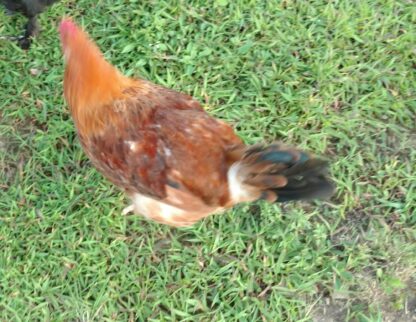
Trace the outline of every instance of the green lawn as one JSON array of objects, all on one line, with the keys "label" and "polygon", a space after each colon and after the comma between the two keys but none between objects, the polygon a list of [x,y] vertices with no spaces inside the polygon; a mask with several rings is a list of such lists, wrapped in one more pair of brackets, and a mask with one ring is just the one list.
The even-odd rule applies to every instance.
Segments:
[{"label": "green lawn", "polygon": [[[27,53],[5,39],[0,43],[0,321],[359,321],[409,321],[416,316],[416,46],[416,5],[410,0],[349,0],[215,1],[64,0],[42,15],[43,32]],[[128,202],[120,192],[93,169],[80,147],[62,92],[63,65],[56,25],[64,14],[72,16],[87,29],[111,61],[128,75],[139,75],[154,82],[189,93],[201,100],[210,113],[234,125],[238,133],[248,143],[278,139],[332,158],[332,172],[338,187],[337,193],[329,202],[289,204],[282,206],[261,203],[239,206],[223,215],[211,217],[188,229],[175,229],[149,222],[138,216],[122,217],[120,212]],[[0,35],[21,34],[25,19],[7,16],[1,11]]]}]

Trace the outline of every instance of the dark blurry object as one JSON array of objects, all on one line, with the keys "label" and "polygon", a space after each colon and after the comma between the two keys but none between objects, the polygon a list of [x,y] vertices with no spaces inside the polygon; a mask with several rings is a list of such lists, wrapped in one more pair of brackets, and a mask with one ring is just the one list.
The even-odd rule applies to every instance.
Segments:
[{"label": "dark blurry object", "polygon": [[24,49],[28,49],[31,44],[31,38],[37,35],[39,31],[39,26],[37,22],[37,16],[49,6],[58,1],[59,0],[0,0],[0,1],[6,8],[10,12],[18,12],[22,14],[28,18],[28,21],[26,25],[24,35],[17,37],[8,37],[14,39],[18,39],[19,45]]}]

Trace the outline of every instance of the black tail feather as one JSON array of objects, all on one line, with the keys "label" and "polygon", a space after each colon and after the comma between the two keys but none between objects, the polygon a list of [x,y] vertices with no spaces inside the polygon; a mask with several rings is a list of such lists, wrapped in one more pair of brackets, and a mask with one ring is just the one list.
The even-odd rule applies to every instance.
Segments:
[{"label": "black tail feather", "polygon": [[[316,158],[305,152],[276,143],[268,146],[257,145],[250,147],[246,150],[242,159],[246,166],[246,183],[253,181],[258,182],[257,178],[267,178],[269,182],[264,182],[262,196],[266,196],[270,201],[270,193],[276,195],[275,202],[283,202],[301,200],[306,200],[327,198],[333,194],[335,189],[334,185],[328,177],[328,162],[322,159]],[[282,180],[276,180],[280,185],[271,186],[266,183],[274,181],[269,178],[273,176],[276,178],[286,178],[287,182],[284,186],[281,185]]]},{"label": "black tail feather", "polygon": [[311,159],[303,163],[298,163],[284,171],[281,174],[285,175],[289,182],[283,187],[272,190],[278,195],[277,202],[283,202],[301,200],[306,200],[327,198],[333,194],[335,186],[328,178],[328,164],[326,161],[318,159]]}]

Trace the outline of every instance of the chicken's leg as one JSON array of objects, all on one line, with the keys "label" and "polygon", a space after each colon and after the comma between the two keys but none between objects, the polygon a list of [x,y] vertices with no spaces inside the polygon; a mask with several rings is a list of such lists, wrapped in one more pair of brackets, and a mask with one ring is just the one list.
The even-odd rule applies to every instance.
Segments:
[{"label": "chicken's leg", "polygon": [[34,17],[30,17],[26,26],[25,32],[23,36],[18,40],[19,44],[22,49],[29,49],[32,40],[31,38],[35,36],[39,33],[39,28],[40,30],[37,20],[37,16],[32,16]]},{"label": "chicken's leg", "polygon": [[126,207],[122,210],[122,215],[125,216],[130,213],[133,212],[134,212],[134,205],[132,204]]}]

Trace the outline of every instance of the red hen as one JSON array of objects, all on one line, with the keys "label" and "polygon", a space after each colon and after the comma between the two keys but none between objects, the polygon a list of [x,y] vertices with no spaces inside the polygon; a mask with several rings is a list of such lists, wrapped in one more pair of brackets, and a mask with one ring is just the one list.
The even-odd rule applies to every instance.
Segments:
[{"label": "red hen", "polygon": [[126,208],[124,213],[132,211],[158,222],[174,226],[188,226],[211,214],[217,213],[238,203],[265,199],[272,202],[328,197],[333,191],[333,185],[327,177],[327,162],[302,151],[279,144],[246,146],[229,125],[208,115],[198,102],[188,95],[174,91],[141,79],[134,79],[124,76],[104,59],[100,51],[84,32],[69,19],[64,19],[60,26],[61,41],[66,63],[64,82],[64,94],[74,120],[83,149],[99,171],[112,182],[124,190],[132,200],[132,205]]}]

